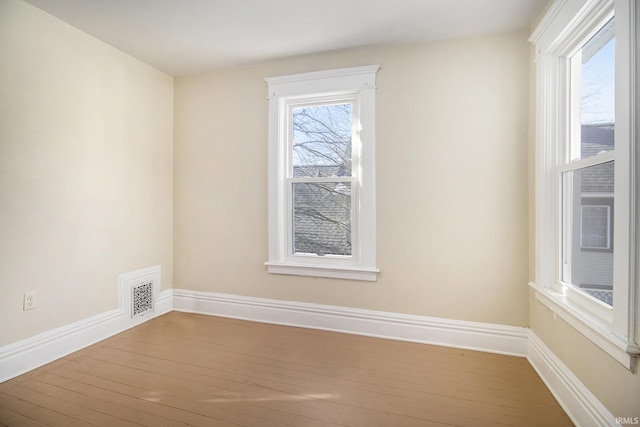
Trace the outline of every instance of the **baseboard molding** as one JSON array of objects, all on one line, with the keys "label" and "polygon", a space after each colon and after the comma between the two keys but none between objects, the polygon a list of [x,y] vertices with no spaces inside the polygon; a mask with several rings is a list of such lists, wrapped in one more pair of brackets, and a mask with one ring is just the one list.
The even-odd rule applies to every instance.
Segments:
[{"label": "baseboard molding", "polygon": [[604,406],[571,371],[542,341],[533,331],[529,330],[527,359],[550,390],[556,399],[574,423],[578,426],[613,426],[618,425],[615,418]]},{"label": "baseboard molding", "polygon": [[133,319],[126,309],[126,298],[119,298],[119,308],[0,348],[0,382],[8,380],[128,329],[172,310],[292,326],[310,328],[458,348],[523,357],[527,359],[575,424],[579,426],[616,426],[615,418],[569,369],[540,339],[535,333],[525,328],[342,307],[175,289],[170,289],[156,294],[153,314]]},{"label": "baseboard molding", "polygon": [[153,277],[159,287],[160,275],[158,266],[126,274],[119,278],[118,295],[118,308],[68,325],[44,332],[24,340],[0,347],[0,383],[32,370],[107,338],[149,320],[154,317],[167,313],[173,309],[173,290],[168,290],[155,293],[153,312],[143,316],[132,318],[129,299],[125,297],[126,289],[129,279]]},{"label": "baseboard molding", "polygon": [[167,313],[173,311],[173,289],[169,289],[164,291],[160,292],[159,296],[155,299],[154,317],[156,317]]},{"label": "baseboard molding", "polygon": [[292,326],[303,327],[361,335],[459,348],[524,357],[527,350],[527,328],[446,319],[325,305],[267,299],[215,293],[209,293],[178,289],[174,289],[173,310]]}]

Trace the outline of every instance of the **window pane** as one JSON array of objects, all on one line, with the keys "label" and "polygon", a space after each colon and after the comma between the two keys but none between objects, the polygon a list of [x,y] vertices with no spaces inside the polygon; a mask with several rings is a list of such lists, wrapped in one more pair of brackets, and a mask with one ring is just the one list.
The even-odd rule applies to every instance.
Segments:
[{"label": "window pane", "polygon": [[293,143],[293,177],[340,177],[352,175],[352,103],[344,103],[343,104],[325,105],[301,107],[293,109],[292,125]]},{"label": "window pane", "polygon": [[351,255],[351,183],[293,183],[293,207],[294,211],[293,224],[293,252],[298,254],[305,253],[321,255]]},{"label": "window pane", "polygon": [[607,303],[612,305],[613,261],[613,220],[614,198],[613,194],[614,178],[614,162],[607,162],[602,164],[564,173],[563,177],[563,276],[562,280]]},{"label": "window pane", "polygon": [[580,147],[575,154],[579,154],[579,158],[586,158],[604,151],[611,151],[614,147],[614,129],[615,119],[614,108],[615,100],[614,91],[615,72],[614,55],[615,46],[614,29],[614,19],[610,19],[584,46],[578,54],[581,58],[580,83],[580,136],[579,141]]},{"label": "window pane", "polygon": [[581,247],[587,249],[609,249],[610,245],[609,225],[610,219],[610,210],[608,205],[586,205],[582,204],[582,220]]}]

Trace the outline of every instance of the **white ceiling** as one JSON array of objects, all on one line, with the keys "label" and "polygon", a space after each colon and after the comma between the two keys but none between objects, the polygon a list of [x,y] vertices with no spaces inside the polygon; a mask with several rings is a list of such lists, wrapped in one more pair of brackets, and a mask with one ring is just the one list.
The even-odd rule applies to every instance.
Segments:
[{"label": "white ceiling", "polygon": [[204,72],[217,68],[253,63],[278,58],[374,45],[410,43],[441,39],[465,37],[528,29],[548,0],[222,0],[25,0],[31,4],[171,75],[180,76]]}]

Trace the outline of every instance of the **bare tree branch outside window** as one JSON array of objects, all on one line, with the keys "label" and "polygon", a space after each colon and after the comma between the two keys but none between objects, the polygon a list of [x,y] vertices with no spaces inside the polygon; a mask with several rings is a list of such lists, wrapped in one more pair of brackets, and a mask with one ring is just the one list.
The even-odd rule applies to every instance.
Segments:
[{"label": "bare tree branch outside window", "polygon": [[[293,189],[293,253],[307,253],[321,255],[351,255],[351,183],[349,179],[352,175],[352,103],[327,104],[295,108],[293,112]],[[295,178],[304,178],[306,182],[295,182]]]}]

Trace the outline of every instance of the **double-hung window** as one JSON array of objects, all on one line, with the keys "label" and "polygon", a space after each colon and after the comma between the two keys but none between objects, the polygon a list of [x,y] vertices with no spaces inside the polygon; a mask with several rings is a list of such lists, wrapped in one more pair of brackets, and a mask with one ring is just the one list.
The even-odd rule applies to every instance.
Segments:
[{"label": "double-hung window", "polygon": [[530,38],[535,43],[537,73],[536,158],[536,279],[533,284],[538,299],[627,367],[631,369],[640,350],[638,344],[638,214],[640,176],[638,172],[639,93],[638,60],[640,8],[635,0],[565,0],[555,2]]},{"label": "double-hung window", "polygon": [[375,82],[378,65],[268,78],[269,108],[269,259],[266,264],[270,273],[340,278],[357,280],[374,281],[378,271],[375,262]]}]

